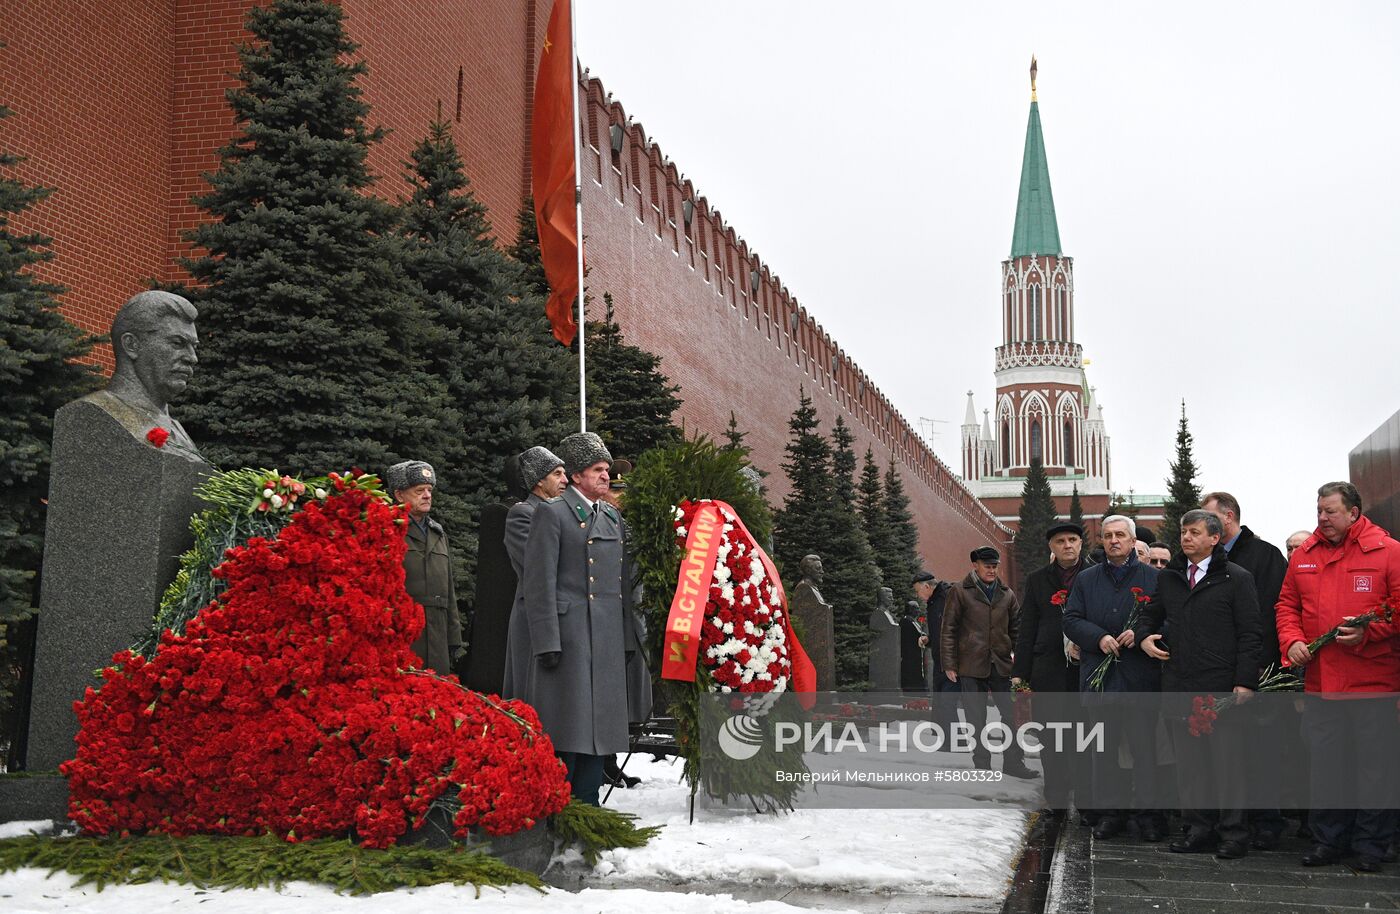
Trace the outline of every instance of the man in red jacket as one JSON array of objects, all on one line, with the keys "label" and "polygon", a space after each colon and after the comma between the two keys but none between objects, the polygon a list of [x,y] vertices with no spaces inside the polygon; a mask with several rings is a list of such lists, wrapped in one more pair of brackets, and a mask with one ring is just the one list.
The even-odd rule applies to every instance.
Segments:
[{"label": "man in red jacket", "polygon": [[[1279,648],[1293,666],[1306,666],[1306,692],[1323,694],[1324,698],[1311,697],[1305,707],[1304,730],[1312,761],[1314,806],[1335,784],[1339,753],[1353,769],[1347,775],[1361,797],[1389,796],[1392,759],[1367,749],[1392,738],[1396,725],[1394,696],[1373,699],[1325,700],[1340,693],[1392,693],[1400,691],[1400,632],[1394,622],[1376,621],[1369,625],[1342,627],[1334,644],[1323,646],[1314,658],[1307,645],[1333,627],[1387,604],[1400,607],[1400,544],[1361,514],[1361,498],[1349,482],[1330,482],[1318,489],[1318,529],[1292,553],[1277,606]],[[1336,863],[1351,853],[1357,854],[1356,870],[1375,872],[1395,833],[1395,811],[1386,809],[1315,809],[1309,819],[1316,844],[1301,860],[1306,867]]]}]

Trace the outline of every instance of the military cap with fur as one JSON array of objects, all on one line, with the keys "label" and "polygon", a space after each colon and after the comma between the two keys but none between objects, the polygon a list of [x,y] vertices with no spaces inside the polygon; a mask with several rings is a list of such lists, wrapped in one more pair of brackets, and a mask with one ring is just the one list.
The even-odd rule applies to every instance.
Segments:
[{"label": "military cap with fur", "polygon": [[530,491],[558,467],[563,467],[565,462],[544,446],[535,446],[521,453],[517,458],[522,481],[526,492]]},{"label": "military cap with fur", "polygon": [[555,452],[562,461],[567,475],[572,476],[600,462],[613,463],[612,456],[598,435],[591,432],[580,432],[568,436],[560,443]]},{"label": "military cap with fur", "polygon": [[384,475],[385,487],[390,494],[424,484],[437,486],[437,478],[432,466],[426,462],[409,460],[398,463],[388,468]]}]

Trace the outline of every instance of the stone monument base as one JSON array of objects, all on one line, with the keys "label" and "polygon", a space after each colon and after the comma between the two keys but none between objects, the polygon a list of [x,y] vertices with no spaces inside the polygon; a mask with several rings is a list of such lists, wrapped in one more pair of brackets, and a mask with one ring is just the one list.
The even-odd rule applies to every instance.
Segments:
[{"label": "stone monument base", "polygon": [[31,775],[0,775],[0,822],[51,820],[58,826],[68,823],[68,787],[66,779],[55,773]]}]

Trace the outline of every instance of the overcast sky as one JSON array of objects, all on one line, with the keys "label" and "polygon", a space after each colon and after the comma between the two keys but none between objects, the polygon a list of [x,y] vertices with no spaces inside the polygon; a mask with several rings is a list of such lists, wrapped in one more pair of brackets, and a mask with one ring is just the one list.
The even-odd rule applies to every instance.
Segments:
[{"label": "overcast sky", "polygon": [[1394,370],[1400,345],[1400,117],[1400,3],[968,3],[577,0],[580,58],[906,416],[938,418],[934,448],[956,470],[966,390],[975,390],[978,411],[992,405],[994,346],[1000,341],[999,268],[1010,246],[1029,101],[1030,54],[1039,56],[1039,101],[1062,244],[1075,263],[1077,329],[1111,437],[1114,488],[1163,494],[1181,400],[1185,397],[1202,487],[1230,489],[1241,501],[1244,522],[1278,546],[1293,529],[1314,526],[1315,488],[1347,474],[1348,451],[1400,407]]}]

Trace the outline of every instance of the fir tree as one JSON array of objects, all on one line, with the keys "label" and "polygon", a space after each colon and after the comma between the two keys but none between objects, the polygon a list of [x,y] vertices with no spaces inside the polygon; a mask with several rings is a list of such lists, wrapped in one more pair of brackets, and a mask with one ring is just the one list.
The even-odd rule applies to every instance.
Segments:
[{"label": "fir tree", "polygon": [[1072,490],[1068,519],[1069,522],[1076,525],[1082,530],[1084,529],[1084,520],[1082,504],[1076,483]]},{"label": "fir tree", "polygon": [[[0,401],[0,712],[10,712],[16,684],[12,677],[17,668],[13,631],[37,601],[35,585],[42,558],[54,412],[62,405],[91,391],[96,385],[95,368],[76,362],[89,354],[92,341],[58,312],[57,299],[63,288],[34,277],[32,268],[51,259],[50,238],[36,232],[17,231],[11,224],[12,216],[25,212],[53,192],[0,173],[0,387],[6,394]],[[18,155],[0,149],[0,168],[8,171],[24,160]],[[0,105],[0,121],[13,113]]]},{"label": "fir tree", "polygon": [[856,483],[855,479],[856,459],[853,449],[854,436],[842,417],[838,415],[832,431],[833,456],[832,463],[834,485],[833,491],[838,504],[842,504],[854,510],[856,498]]},{"label": "fir tree", "polygon": [[538,232],[533,202],[532,198],[527,197],[517,217],[517,236],[508,253],[518,266],[522,285],[525,290],[542,299],[547,298],[549,291],[540,253]]},{"label": "fir tree", "polygon": [[731,411],[730,420],[723,435],[725,443],[720,450],[737,452],[745,459],[749,472],[757,475],[754,481],[757,485],[760,494],[766,495],[767,489],[762,480],[768,476],[768,472],[753,465],[751,457],[751,449],[745,442],[748,434],[739,427],[735,412]]},{"label": "fir tree", "polygon": [[541,298],[523,289],[518,268],[491,240],[485,209],[474,196],[448,124],[439,119],[430,125],[429,134],[413,149],[405,178],[412,187],[411,197],[400,202],[401,259],[432,336],[419,350],[427,370],[446,384],[453,431],[441,455],[434,513],[452,536],[460,569],[458,591],[463,600],[473,593],[475,551],[468,537],[483,506],[501,499],[506,460],[536,443],[551,446],[572,430],[571,411],[576,382],[569,352],[553,340]]},{"label": "fir tree", "polygon": [[893,581],[893,575],[899,572],[891,569],[890,564],[894,551],[885,510],[884,495],[879,468],[875,460],[872,448],[868,447],[863,460],[862,471],[856,489],[856,507],[874,554],[875,560],[881,572],[885,585],[895,588],[897,597],[902,593],[902,583]]},{"label": "fir tree", "polygon": [[789,420],[790,439],[786,447],[787,459],[782,465],[790,485],[781,510],[776,514],[774,531],[775,555],[782,576],[792,588],[800,578],[800,561],[807,554],[821,554],[827,540],[826,525],[832,504],[834,487],[831,469],[831,448],[825,437],[820,434],[812,400],[800,389],[798,407]]},{"label": "fir tree", "polygon": [[913,575],[922,567],[922,560],[919,550],[919,534],[910,507],[910,500],[905,491],[902,477],[895,459],[891,456],[884,475],[883,511],[888,531],[892,559],[888,560],[886,583],[894,589],[896,598],[900,599],[911,584]]},{"label": "fir tree", "polygon": [[425,372],[420,353],[428,325],[397,271],[392,241],[393,208],[365,192],[372,180],[365,164],[369,149],[384,133],[365,124],[368,108],[355,81],[366,69],[344,32],[341,6],[326,0],[277,0],[249,11],[246,23],[254,41],[240,48],[239,86],[227,94],[239,129],[220,153],[220,169],[207,177],[212,189],[194,200],[212,217],[188,236],[204,254],[185,263],[201,287],[190,292],[200,310],[201,360],[181,416],[204,452],[223,465],[273,466],[289,472],[316,473],[358,465],[377,471],[404,455],[431,457],[444,451],[445,385]]},{"label": "fir tree", "polygon": [[681,390],[660,371],[661,357],[628,343],[615,319],[612,295],[604,293],[605,316],[603,321],[590,321],[588,325],[586,368],[590,414],[596,410],[597,420],[590,420],[590,430],[600,435],[615,457],[627,456],[634,460],[650,448],[670,445],[680,440],[680,430],[672,423],[672,416],[682,401],[676,394]]},{"label": "fir tree", "polygon": [[1180,528],[1180,519],[1183,514],[1200,506],[1201,489],[1194,479],[1200,471],[1193,458],[1193,437],[1189,430],[1185,407],[1183,399],[1176,438],[1176,455],[1170,465],[1171,475],[1167,481],[1168,495],[1163,508],[1164,519],[1161,532],[1161,540],[1171,545],[1174,551],[1179,550]]},{"label": "fir tree", "polygon": [[748,457],[750,449],[744,442],[748,434],[741,430],[737,422],[737,417],[735,412],[731,410],[729,421],[723,436],[727,442],[720,447],[727,451],[736,451]]},{"label": "fir tree", "polygon": [[856,503],[854,435],[839,415],[832,431],[832,500],[829,511],[831,518],[826,545],[821,552],[826,577],[822,595],[834,606],[834,630],[838,685],[849,686],[868,679],[869,615],[876,604],[878,588],[883,582]]},{"label": "fir tree", "polygon": [[1046,564],[1048,554],[1045,533],[1056,521],[1056,512],[1049,480],[1040,459],[1032,459],[1030,469],[1024,484],[1020,509],[1018,530],[1014,539],[1014,549],[1018,579],[1017,588],[1019,593],[1024,593],[1024,583],[1029,574]]}]

